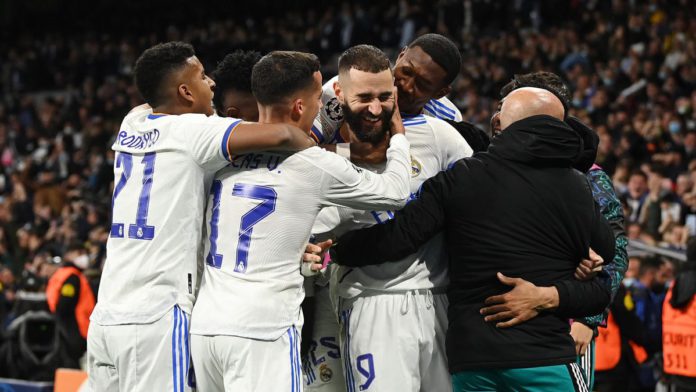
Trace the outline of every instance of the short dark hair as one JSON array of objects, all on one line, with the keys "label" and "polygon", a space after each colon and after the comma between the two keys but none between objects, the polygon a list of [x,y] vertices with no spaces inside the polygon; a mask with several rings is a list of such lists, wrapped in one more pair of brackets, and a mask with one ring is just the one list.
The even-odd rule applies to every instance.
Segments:
[{"label": "short dark hair", "polygon": [[338,69],[339,73],[348,71],[352,68],[361,71],[373,73],[381,72],[388,69],[391,70],[391,64],[387,56],[383,51],[376,47],[371,45],[362,44],[349,48],[341,54],[338,60]]},{"label": "short dark hair", "polygon": [[629,178],[635,176],[639,176],[644,178],[647,182],[648,177],[646,173],[639,169],[635,169],[631,171],[629,175]]},{"label": "short dark hair", "polygon": [[144,51],[135,63],[134,76],[136,86],[143,99],[152,107],[156,107],[163,103],[164,98],[162,94],[162,83],[175,71],[186,65],[187,60],[191,57],[196,55],[192,45],[182,42],[168,42],[158,44]]},{"label": "short dark hair", "polygon": [[262,57],[260,53],[256,51],[237,50],[226,55],[213,72],[211,76],[216,84],[216,92],[214,96],[214,103],[216,108],[222,109],[224,94],[228,91],[233,90],[252,94],[251,83],[252,70],[254,66]]},{"label": "short dark hair", "polygon": [[292,94],[309,87],[313,82],[313,74],[321,69],[318,58],[314,54],[292,51],[274,51],[262,57],[253,68],[251,80],[252,91],[258,102],[262,105],[270,105],[282,103]]},{"label": "short dark hair", "polygon": [[442,67],[446,73],[445,83],[448,85],[454,81],[460,72],[462,60],[460,52],[454,42],[444,36],[438,34],[428,33],[417,38],[407,47],[412,48],[418,46],[433,59],[432,60]]},{"label": "short dark hair", "polygon": [[514,75],[513,79],[500,90],[501,99],[506,96],[513,90],[524,87],[532,87],[544,89],[552,93],[558,97],[566,110],[566,113],[572,99],[570,90],[565,82],[555,73],[544,71],[535,72],[519,75]]}]

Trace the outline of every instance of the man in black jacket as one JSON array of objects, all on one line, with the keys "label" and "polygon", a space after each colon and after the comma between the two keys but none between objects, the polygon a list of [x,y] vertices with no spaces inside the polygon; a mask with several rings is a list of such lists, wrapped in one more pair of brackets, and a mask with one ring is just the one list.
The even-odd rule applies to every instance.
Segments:
[{"label": "man in black jacket", "polygon": [[[583,148],[580,136],[562,121],[564,112],[561,102],[549,91],[533,88],[521,88],[509,94],[501,109],[502,134],[493,140],[488,151],[460,161],[450,170],[425,182],[418,200],[413,201],[392,220],[342,237],[336,250],[338,263],[353,266],[372,264],[397,259],[412,252],[439,231],[444,231],[450,257],[449,318],[447,351],[455,391],[489,391],[504,390],[514,386],[541,391],[587,390],[577,365],[573,340],[569,334],[568,318],[586,316],[601,312],[611,300],[605,274],[587,283],[573,280],[573,271],[591,246],[605,261],[613,258],[613,233],[594,202],[587,182],[583,175],[571,168]],[[499,310],[493,320],[502,322],[488,324],[480,313],[484,305],[495,308],[508,289],[505,285],[515,286],[513,291],[528,291],[535,302],[524,315]],[[584,301],[568,301],[581,297]]]}]

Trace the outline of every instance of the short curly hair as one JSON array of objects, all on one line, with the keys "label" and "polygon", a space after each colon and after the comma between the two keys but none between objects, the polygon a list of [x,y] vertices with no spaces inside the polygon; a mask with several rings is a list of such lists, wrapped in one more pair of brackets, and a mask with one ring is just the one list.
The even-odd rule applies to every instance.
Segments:
[{"label": "short curly hair", "polygon": [[460,52],[454,42],[441,34],[428,33],[420,36],[408,45],[408,48],[419,47],[432,58],[432,60],[440,66],[445,71],[446,75],[444,81],[444,85],[450,85],[457,77],[461,69],[462,60]]},{"label": "short curly hair", "polygon": [[174,42],[161,43],[145,50],[135,63],[134,74],[134,78],[135,84],[142,98],[152,107],[156,107],[164,103],[165,98],[162,93],[162,84],[172,73],[180,69],[186,65],[189,58],[195,56],[195,52],[192,45],[184,42]]},{"label": "short curly hair", "polygon": [[260,53],[256,51],[237,50],[226,55],[211,75],[216,84],[216,92],[214,96],[214,104],[216,108],[222,108],[224,96],[227,91],[232,90],[252,94],[251,82],[251,78],[253,67],[262,57]]}]

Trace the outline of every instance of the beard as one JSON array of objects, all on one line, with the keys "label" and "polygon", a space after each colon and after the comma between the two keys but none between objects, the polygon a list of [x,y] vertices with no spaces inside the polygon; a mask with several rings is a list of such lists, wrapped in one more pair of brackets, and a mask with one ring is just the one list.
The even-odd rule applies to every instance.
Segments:
[{"label": "beard", "polygon": [[[393,110],[383,110],[379,116],[374,116],[367,110],[357,113],[352,110],[348,104],[340,104],[345,120],[356,137],[362,142],[367,142],[372,144],[376,144],[384,140],[386,134],[391,127],[391,121]],[[373,120],[376,119],[381,120],[381,124],[377,121],[374,125],[367,120]]]}]

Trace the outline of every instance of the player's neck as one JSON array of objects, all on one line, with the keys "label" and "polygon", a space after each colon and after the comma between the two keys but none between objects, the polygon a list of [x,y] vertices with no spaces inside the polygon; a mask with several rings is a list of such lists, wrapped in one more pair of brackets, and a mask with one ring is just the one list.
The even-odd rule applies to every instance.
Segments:
[{"label": "player's neck", "polygon": [[[179,105],[169,105],[165,104],[156,107],[152,107],[153,113],[160,113],[164,114],[177,115],[193,113],[188,107],[184,107]],[[203,114],[205,113],[200,113]]]},{"label": "player's neck", "polygon": [[276,108],[265,107],[259,106],[259,123],[264,124],[270,124],[283,123],[293,125],[299,127],[299,124],[295,121],[292,118],[289,111],[280,110]]}]

